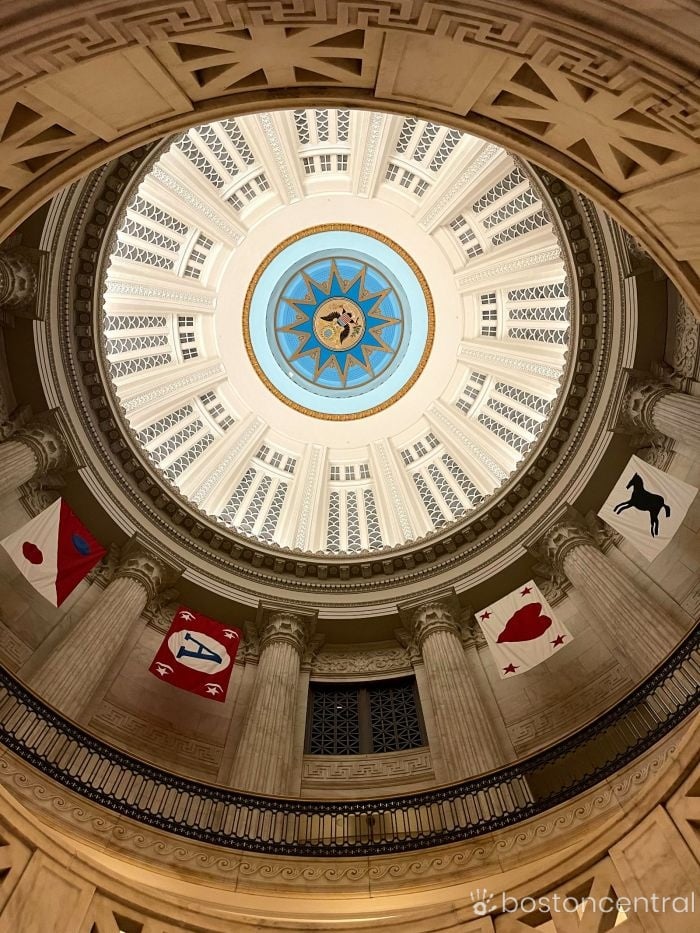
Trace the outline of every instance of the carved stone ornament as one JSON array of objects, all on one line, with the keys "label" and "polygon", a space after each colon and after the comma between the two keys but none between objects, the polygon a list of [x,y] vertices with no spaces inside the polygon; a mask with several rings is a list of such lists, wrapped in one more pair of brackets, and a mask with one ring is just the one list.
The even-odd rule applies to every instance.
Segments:
[{"label": "carved stone ornament", "polygon": [[446,604],[441,602],[433,602],[420,607],[414,611],[411,621],[412,632],[421,651],[426,640],[438,632],[449,632],[461,639],[461,632],[460,627]]},{"label": "carved stone ornament", "polygon": [[112,542],[108,547],[107,553],[103,559],[86,575],[90,583],[94,583],[104,589],[114,578],[119,567],[122,552],[122,548],[116,543]]},{"label": "carved stone ornament", "polygon": [[122,560],[116,572],[115,576],[131,578],[139,582],[147,592],[149,602],[155,599],[160,591],[172,586],[179,576],[180,572],[147,549],[136,540],[132,539],[127,546]]},{"label": "carved stone ornament", "polygon": [[56,501],[61,495],[61,490],[65,485],[65,478],[58,471],[51,471],[25,483],[20,488],[20,500],[30,517],[34,517],[43,511]]},{"label": "carved stone ornament", "polygon": [[273,610],[268,613],[267,619],[261,630],[260,641],[260,652],[264,652],[266,648],[275,643],[285,642],[291,644],[302,659],[308,645],[313,637],[315,629],[315,620],[310,617],[301,615],[287,610]]},{"label": "carved stone ornament", "polygon": [[675,313],[675,328],[672,361],[675,372],[686,378],[697,380],[700,376],[700,321],[684,299],[680,297]]},{"label": "carved stone ornament", "polygon": [[630,371],[621,409],[621,421],[620,428],[639,431],[652,435],[658,434],[658,430],[653,421],[653,410],[659,400],[674,390],[672,386],[661,383],[651,375],[634,371]]},{"label": "carved stone ornament", "polygon": [[148,603],[142,614],[150,626],[163,634],[167,632],[180,604],[178,590],[173,587],[168,587],[162,591],[157,593],[153,599]]},{"label": "carved stone ornament", "polygon": [[11,249],[0,249],[0,309],[14,313],[30,308],[34,303],[38,289],[40,252],[34,249],[29,249],[21,246]]},{"label": "carved stone ornament", "polygon": [[411,662],[407,650],[401,643],[388,642],[382,645],[335,645],[319,652],[312,665],[312,673],[316,675],[345,677],[382,675],[411,672]]},{"label": "carved stone ornament", "polygon": [[58,470],[65,469],[70,463],[70,457],[66,443],[57,426],[53,423],[50,414],[42,419],[37,419],[19,428],[11,440],[21,442],[31,449],[37,464],[36,475],[42,475],[51,470]]},{"label": "carved stone ornament", "polygon": [[575,548],[584,545],[598,547],[597,543],[585,521],[573,508],[569,508],[563,519],[548,529],[540,539],[536,547],[536,552],[543,557],[560,573],[564,573],[564,561],[569,552]]}]

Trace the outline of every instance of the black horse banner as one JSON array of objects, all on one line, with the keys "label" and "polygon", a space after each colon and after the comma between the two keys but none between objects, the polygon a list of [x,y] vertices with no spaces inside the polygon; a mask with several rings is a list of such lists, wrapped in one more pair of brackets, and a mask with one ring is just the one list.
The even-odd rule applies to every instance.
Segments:
[{"label": "black horse banner", "polygon": [[650,465],[636,456],[632,457],[598,514],[609,525],[619,532],[628,540],[651,562],[667,545],[677,532],[698,491],[696,488]]}]

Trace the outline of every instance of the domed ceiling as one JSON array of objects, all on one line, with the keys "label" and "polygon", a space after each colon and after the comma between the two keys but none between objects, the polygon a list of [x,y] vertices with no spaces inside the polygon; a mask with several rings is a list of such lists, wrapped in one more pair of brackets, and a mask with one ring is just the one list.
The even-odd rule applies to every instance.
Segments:
[{"label": "domed ceiling", "polygon": [[397,547],[433,534],[480,508],[533,452],[554,405],[568,360],[570,285],[553,218],[534,177],[506,151],[469,135],[419,119],[369,112],[325,109],[285,111],[231,119],[195,127],[163,148],[124,201],[105,270],[102,328],[106,368],[120,412],[151,465],[182,497],[218,523],[266,545],[331,554],[349,554]]}]

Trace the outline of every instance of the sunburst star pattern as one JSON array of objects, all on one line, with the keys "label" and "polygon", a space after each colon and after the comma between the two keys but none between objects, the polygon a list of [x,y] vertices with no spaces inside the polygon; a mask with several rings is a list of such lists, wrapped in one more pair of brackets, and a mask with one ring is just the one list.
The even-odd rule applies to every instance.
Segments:
[{"label": "sunburst star pattern", "polygon": [[318,261],[300,270],[287,285],[279,302],[276,323],[277,340],[284,356],[294,371],[308,381],[329,389],[342,389],[362,386],[374,380],[385,371],[395,357],[402,336],[403,322],[399,302],[392,286],[378,270],[361,261],[343,257]]}]

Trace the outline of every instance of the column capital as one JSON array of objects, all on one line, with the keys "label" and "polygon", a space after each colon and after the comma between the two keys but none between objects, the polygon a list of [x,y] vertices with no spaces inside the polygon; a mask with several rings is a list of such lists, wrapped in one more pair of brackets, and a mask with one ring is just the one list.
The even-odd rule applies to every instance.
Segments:
[{"label": "column capital", "polygon": [[133,579],[140,583],[146,591],[148,602],[154,600],[160,592],[172,586],[180,575],[180,570],[170,565],[159,555],[153,553],[137,539],[131,539],[114,574],[115,579],[120,577]]},{"label": "column capital", "polygon": [[19,246],[11,249],[0,249],[0,307],[2,311],[23,316],[34,316],[33,312],[37,293],[43,253],[38,250]]},{"label": "column capital", "polygon": [[433,601],[425,604],[414,609],[410,619],[410,629],[421,651],[426,640],[438,632],[448,632],[461,639],[461,633],[460,628],[451,611],[448,603],[441,601]]},{"label": "column capital", "polygon": [[311,645],[313,636],[315,632],[316,621],[312,617],[303,615],[287,609],[273,609],[266,612],[266,617],[260,628],[260,650],[262,654],[269,645],[276,643],[289,643],[297,652],[301,660],[304,657],[307,647]]},{"label": "column capital", "polygon": [[31,451],[37,463],[36,475],[42,475],[51,470],[59,470],[68,466],[70,462],[70,454],[64,438],[58,427],[48,415],[45,419],[32,421],[20,427],[12,436],[11,440],[25,444]]},{"label": "column capital", "polygon": [[676,391],[673,386],[663,382],[651,374],[635,370],[629,370],[620,413],[620,426],[621,430],[637,431],[654,436],[660,433],[653,420],[653,411],[659,400],[669,393]]},{"label": "column capital", "polygon": [[587,545],[598,547],[598,543],[581,515],[570,507],[561,520],[547,529],[537,543],[535,549],[538,555],[545,558],[552,567],[559,573],[563,573],[564,561],[569,552],[578,546]]}]

